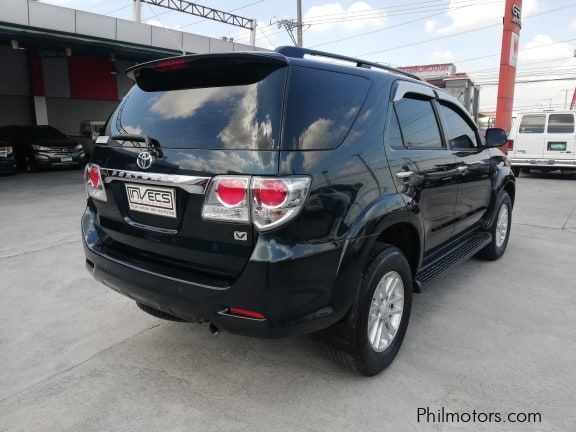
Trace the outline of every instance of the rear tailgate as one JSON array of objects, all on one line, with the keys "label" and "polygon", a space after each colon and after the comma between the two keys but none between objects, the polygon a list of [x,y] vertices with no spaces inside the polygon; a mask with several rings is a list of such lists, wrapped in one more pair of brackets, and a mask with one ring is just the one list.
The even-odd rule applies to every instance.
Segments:
[{"label": "rear tailgate", "polygon": [[146,262],[182,276],[189,272],[207,277],[207,283],[224,285],[241,271],[251,254],[254,242],[252,224],[205,221],[201,214],[206,188],[213,176],[228,174],[257,175],[276,175],[278,171],[278,151],[286,70],[284,61],[278,55],[264,56],[256,54],[223,54],[219,55],[185,57],[147,64],[132,71],[138,83],[130,92],[112,115],[96,145],[92,161],[101,166],[107,195],[107,202],[92,200],[98,215],[97,224],[107,251],[126,260]]}]

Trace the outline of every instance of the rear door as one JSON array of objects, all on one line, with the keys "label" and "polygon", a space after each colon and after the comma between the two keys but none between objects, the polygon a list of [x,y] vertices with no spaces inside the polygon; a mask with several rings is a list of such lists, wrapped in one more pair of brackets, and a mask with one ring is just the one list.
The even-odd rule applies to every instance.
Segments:
[{"label": "rear door", "polygon": [[425,250],[429,251],[450,239],[454,229],[454,217],[457,195],[457,178],[456,159],[450,149],[445,146],[439,126],[439,119],[433,104],[435,95],[431,88],[418,84],[401,82],[396,89],[393,104],[391,108],[386,131],[386,149],[390,166],[398,191],[418,206],[422,219],[425,238]]},{"label": "rear door", "polygon": [[562,160],[574,160],[576,151],[576,139],[574,113],[557,113],[559,114],[549,113],[546,131],[545,145],[543,148],[545,159]]},{"label": "rear door", "polygon": [[277,175],[283,99],[287,67],[281,60],[255,55],[229,55],[195,56],[182,62],[162,61],[147,66],[135,72],[137,83],[114,112],[96,143],[92,162],[101,166],[107,194],[107,202],[94,201],[98,216],[97,223],[109,253],[120,255],[124,260],[146,260],[155,265],[163,265],[175,271],[195,271],[231,279],[240,272],[251,254],[254,241],[254,232],[250,223],[208,221],[201,216],[207,186],[215,175]]},{"label": "rear door", "polygon": [[525,114],[521,116],[517,134],[514,144],[514,148],[515,156],[519,158],[541,159],[544,154],[545,137],[546,113],[540,114]]}]

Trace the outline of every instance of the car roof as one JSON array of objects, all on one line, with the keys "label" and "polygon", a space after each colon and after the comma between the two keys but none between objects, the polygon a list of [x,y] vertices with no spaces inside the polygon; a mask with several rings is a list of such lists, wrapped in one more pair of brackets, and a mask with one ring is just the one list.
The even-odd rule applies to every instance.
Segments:
[{"label": "car roof", "polygon": [[138,64],[127,69],[128,76],[134,79],[137,69],[156,68],[163,64],[170,66],[179,62],[196,61],[212,58],[259,59],[259,61],[267,61],[278,64],[306,66],[326,70],[363,76],[377,80],[401,79],[415,82],[436,89],[436,87],[410,73],[382,64],[356,58],[320,51],[290,46],[282,46],[273,51],[249,51],[225,53],[197,54],[178,56],[150,61],[145,63]]}]

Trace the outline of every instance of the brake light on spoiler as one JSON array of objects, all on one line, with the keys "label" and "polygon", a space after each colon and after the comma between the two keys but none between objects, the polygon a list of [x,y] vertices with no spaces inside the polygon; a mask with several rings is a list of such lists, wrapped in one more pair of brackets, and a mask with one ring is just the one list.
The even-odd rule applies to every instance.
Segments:
[{"label": "brake light on spoiler", "polygon": [[177,70],[184,69],[188,67],[189,63],[186,59],[182,58],[172,59],[162,60],[156,63],[154,67],[159,70]]},{"label": "brake light on spoiler", "polygon": [[203,218],[207,220],[237,222],[247,223],[252,222],[259,231],[266,231],[285,223],[295,217],[301,209],[306,199],[310,186],[310,178],[303,176],[269,177],[227,176],[215,176],[210,184],[202,211]]}]

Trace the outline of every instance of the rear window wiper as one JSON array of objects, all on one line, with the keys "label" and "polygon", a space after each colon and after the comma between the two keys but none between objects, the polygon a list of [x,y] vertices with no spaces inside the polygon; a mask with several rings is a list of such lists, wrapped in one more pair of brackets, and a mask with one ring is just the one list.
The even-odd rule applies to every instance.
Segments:
[{"label": "rear window wiper", "polygon": [[150,151],[156,152],[158,156],[162,157],[161,148],[160,144],[157,140],[146,135],[140,134],[120,134],[118,135],[112,135],[111,139],[115,141],[130,142],[135,142],[144,143],[146,148]]}]

